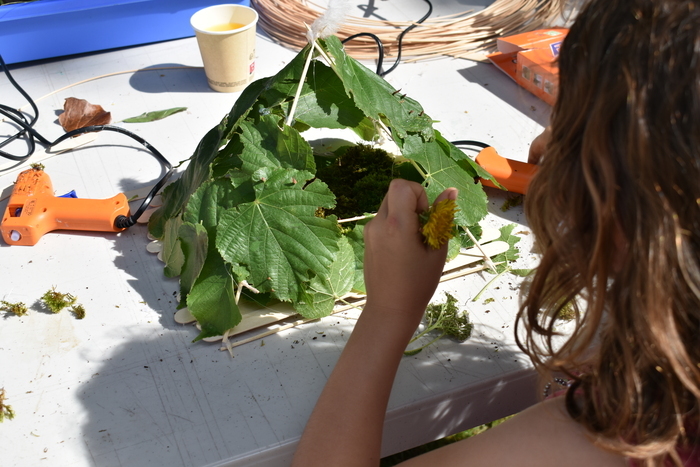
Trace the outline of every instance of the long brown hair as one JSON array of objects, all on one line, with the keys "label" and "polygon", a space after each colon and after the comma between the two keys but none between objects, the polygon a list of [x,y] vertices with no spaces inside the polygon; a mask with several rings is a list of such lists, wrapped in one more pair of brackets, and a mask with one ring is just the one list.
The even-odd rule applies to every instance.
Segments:
[{"label": "long brown hair", "polygon": [[[563,43],[559,60],[561,90],[551,118],[552,136],[539,171],[530,187],[525,207],[542,259],[529,283],[518,318],[518,343],[542,372],[564,372],[575,381],[566,398],[570,415],[588,429],[598,445],[652,466],[671,460],[679,464],[677,447],[700,445],[697,437],[700,394],[700,1],[662,0],[592,0],[582,11]],[[557,341],[556,318],[568,306],[576,310],[575,330],[564,342]]]}]

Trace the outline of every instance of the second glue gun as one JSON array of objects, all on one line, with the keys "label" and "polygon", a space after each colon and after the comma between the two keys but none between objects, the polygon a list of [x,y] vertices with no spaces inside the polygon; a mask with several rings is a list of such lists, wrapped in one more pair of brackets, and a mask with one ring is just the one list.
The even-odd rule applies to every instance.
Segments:
[{"label": "second glue gun", "polygon": [[31,168],[19,174],[3,216],[0,231],[5,242],[10,245],[35,245],[45,233],[56,230],[106,231],[117,232],[125,229],[115,226],[115,221],[118,216],[129,216],[129,208],[128,201],[122,192],[109,199],[84,199],[55,197],[50,178],[43,170]]},{"label": "second glue gun", "polygon": [[[521,194],[526,194],[530,181],[537,171],[537,166],[533,164],[507,159],[499,155],[493,147],[485,147],[477,156],[475,160],[480,166],[488,172],[508,191]],[[481,179],[483,186],[498,187],[489,180]]]}]

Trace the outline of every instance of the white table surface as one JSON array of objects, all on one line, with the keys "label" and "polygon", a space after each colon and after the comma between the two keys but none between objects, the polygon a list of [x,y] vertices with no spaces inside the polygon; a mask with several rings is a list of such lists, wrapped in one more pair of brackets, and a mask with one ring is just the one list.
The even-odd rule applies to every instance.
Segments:
[{"label": "white table surface", "polygon": [[[1,465],[118,466],[287,465],[314,404],[353,327],[354,320],[334,315],[236,348],[233,359],[216,344],[192,343],[197,329],[174,323],[176,280],[164,278],[160,261],[146,250],[146,227],[139,224],[120,234],[63,232],[46,234],[35,247],[0,246],[0,299],[32,305],[26,317],[6,316],[0,320],[0,388],[4,387],[17,418],[0,424]],[[506,274],[476,302],[470,301],[493,275],[483,272],[441,284],[436,300],[446,290],[456,294],[476,325],[472,337],[463,344],[444,339],[401,363],[389,406],[383,450],[385,456],[517,411],[536,401],[533,369],[514,344],[513,332],[520,279]],[[505,157],[524,160],[531,140],[547,121],[550,107],[521,89],[490,64],[445,58],[401,64],[386,80],[419,101],[437,122],[435,126],[450,140],[473,139],[492,144]],[[228,112],[240,93],[223,94],[210,91],[201,68],[120,74],[86,82],[38,101],[41,114],[36,129],[51,140],[63,134],[55,118],[66,97],[78,97],[103,106],[117,120],[160,109],[185,106],[188,110],[158,122],[123,125],[141,135],[175,163],[189,157],[202,136]],[[75,188],[81,198],[104,198],[153,183],[161,176],[158,163],[136,143],[124,136],[101,134],[94,144],[44,161],[58,195]],[[202,66],[195,39],[191,38],[96,54],[11,66],[13,76],[34,99],[70,84],[112,72],[178,65]],[[484,224],[500,226],[515,222],[522,238],[520,268],[534,264],[531,239],[520,207],[500,211],[506,195],[489,189],[490,213]],[[55,315],[42,311],[37,299],[54,285],[58,291],[75,294],[88,311],[85,320],[76,320],[67,310]],[[262,77],[274,74],[295,55],[259,34],[256,75]],[[0,75],[0,102],[17,107],[26,103]],[[12,184],[17,173],[0,176],[0,190]]]}]

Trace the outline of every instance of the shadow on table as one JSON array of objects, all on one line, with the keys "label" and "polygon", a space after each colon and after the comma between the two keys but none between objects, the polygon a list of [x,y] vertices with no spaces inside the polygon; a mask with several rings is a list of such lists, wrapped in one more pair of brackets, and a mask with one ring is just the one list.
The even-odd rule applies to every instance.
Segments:
[{"label": "shadow on table", "polygon": [[[113,248],[118,254],[114,261],[116,267],[125,272],[129,286],[142,297],[139,301],[158,313],[160,324],[166,329],[182,329],[182,325],[177,324],[172,317],[177,310],[179,283],[177,278],[166,278],[163,272],[163,263],[157,259],[157,255],[146,251],[146,245],[151,242],[147,237],[147,225],[138,223],[117,236],[113,244]],[[194,328],[192,338],[198,333]]]},{"label": "shadow on table", "polygon": [[474,66],[458,70],[459,73],[468,81],[479,85],[524,115],[543,126],[548,125],[549,121],[550,106],[518,85],[504,73],[491,64],[487,63],[475,62]]},{"label": "shadow on table", "polygon": [[190,93],[197,92],[215,92],[208,86],[203,67],[194,67],[173,63],[164,63],[150,66],[142,69],[132,74],[129,80],[130,84],[135,90],[148,93],[181,92],[186,92]]},{"label": "shadow on table", "polygon": [[[235,348],[235,359],[211,344],[183,342],[180,333],[155,327],[150,335],[147,329],[135,329],[132,336],[102,362],[91,379],[83,384],[77,393],[88,414],[82,426],[84,446],[96,466],[127,465],[138,467],[148,465],[203,465],[239,458],[227,465],[237,466],[252,465],[254,460],[267,460],[258,465],[288,465],[295,443],[354,325],[354,320],[335,317],[311,323]],[[513,363],[514,350],[488,333],[467,345],[444,341],[415,358],[406,357],[401,363],[401,376],[394,388],[415,402],[393,409],[387,417],[385,447],[395,452],[516,412],[531,403],[522,393],[530,393],[531,372],[523,362]],[[460,389],[471,377],[474,381],[468,390]],[[442,394],[427,386],[441,387]]]},{"label": "shadow on table", "polygon": [[[511,339],[501,340],[502,331],[491,326],[480,324],[481,333],[460,344],[453,344],[446,340],[438,341],[419,362],[413,363],[410,368],[413,376],[427,386],[440,387],[442,392],[428,393],[421,403],[414,406],[407,405],[396,407],[387,414],[385,425],[385,442],[383,448],[384,456],[404,451],[519,412],[537,402],[538,377],[528,360],[517,348]],[[475,381],[464,388],[455,383],[451,389],[449,383],[441,387],[426,378],[437,362],[447,370],[447,376],[435,374],[433,379],[447,378],[451,381],[463,381],[466,374]],[[391,431],[400,432],[403,436],[391,438],[387,436]],[[403,383],[410,379],[404,376]]]}]

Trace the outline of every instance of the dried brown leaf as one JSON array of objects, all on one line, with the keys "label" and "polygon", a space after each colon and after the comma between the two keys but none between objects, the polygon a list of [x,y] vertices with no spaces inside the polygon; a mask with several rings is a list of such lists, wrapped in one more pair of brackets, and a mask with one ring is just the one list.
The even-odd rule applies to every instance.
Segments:
[{"label": "dried brown leaf", "polygon": [[111,113],[106,111],[99,105],[94,105],[83,99],[68,97],[64,103],[64,112],[60,114],[58,118],[59,122],[66,132],[79,128],[95,125],[103,125],[111,123]]}]

